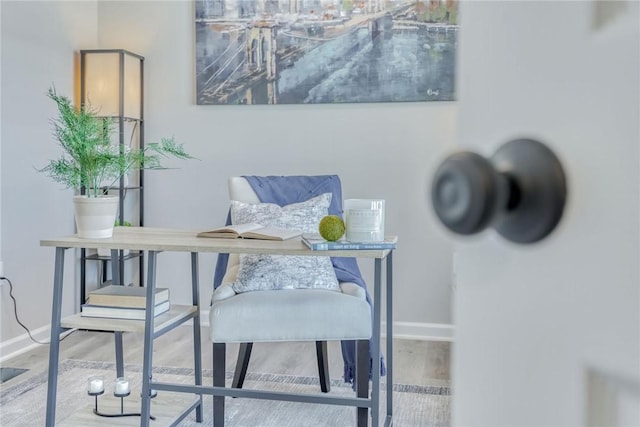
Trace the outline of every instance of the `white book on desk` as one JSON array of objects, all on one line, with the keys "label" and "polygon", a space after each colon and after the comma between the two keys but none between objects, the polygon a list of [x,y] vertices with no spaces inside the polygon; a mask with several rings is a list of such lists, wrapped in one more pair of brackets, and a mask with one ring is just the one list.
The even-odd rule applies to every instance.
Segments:
[{"label": "white book on desk", "polygon": [[384,241],[376,242],[352,242],[344,240],[328,241],[323,238],[318,234],[314,233],[306,233],[302,235],[301,240],[309,249],[314,251],[333,250],[377,250],[396,249],[397,237],[387,237]]},{"label": "white book on desk", "polygon": [[[84,304],[82,307],[81,316],[86,317],[111,318],[118,319],[141,320],[145,320],[146,308],[140,308],[96,305],[88,304]],[[156,305],[154,309],[154,317],[166,312],[170,309],[170,301],[165,301]]]}]

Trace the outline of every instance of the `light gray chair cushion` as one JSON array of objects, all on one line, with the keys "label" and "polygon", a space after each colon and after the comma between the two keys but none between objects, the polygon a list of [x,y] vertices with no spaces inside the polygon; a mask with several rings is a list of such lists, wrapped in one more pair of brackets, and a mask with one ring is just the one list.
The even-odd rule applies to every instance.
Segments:
[{"label": "light gray chair cushion", "polygon": [[258,291],[243,293],[213,303],[210,313],[211,336],[212,342],[249,342],[302,341],[356,339],[369,339],[371,334],[370,307],[365,299],[333,291],[310,289],[296,290]]}]

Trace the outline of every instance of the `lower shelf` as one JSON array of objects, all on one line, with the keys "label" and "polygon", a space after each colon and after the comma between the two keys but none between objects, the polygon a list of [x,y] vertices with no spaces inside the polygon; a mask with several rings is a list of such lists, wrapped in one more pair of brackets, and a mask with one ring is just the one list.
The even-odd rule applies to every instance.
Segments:
[{"label": "lower shelf", "polygon": [[[144,332],[145,326],[145,322],[141,320],[82,317],[80,312],[66,317],[61,320],[61,326],[64,328],[73,328],[91,330],[133,332]],[[174,324],[191,317],[198,310],[198,306],[186,305],[172,305],[169,311],[155,317],[154,322],[154,332],[157,332]]]}]

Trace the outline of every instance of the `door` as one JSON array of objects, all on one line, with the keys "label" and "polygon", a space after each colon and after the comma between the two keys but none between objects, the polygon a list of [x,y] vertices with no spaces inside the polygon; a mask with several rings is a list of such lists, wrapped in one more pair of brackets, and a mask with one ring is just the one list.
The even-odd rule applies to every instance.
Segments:
[{"label": "door", "polygon": [[541,241],[528,245],[512,243],[490,230],[469,238],[450,234],[455,243],[455,272],[454,313],[456,337],[453,353],[454,426],[548,426],[619,425],[640,426],[640,273],[639,149],[640,141],[640,3],[631,0],[618,2],[601,1],[533,2],[461,2],[461,28],[459,44],[459,147],[489,156],[503,143],[521,137],[535,138],[549,146],[563,163],[568,191],[563,217],[553,233]]}]

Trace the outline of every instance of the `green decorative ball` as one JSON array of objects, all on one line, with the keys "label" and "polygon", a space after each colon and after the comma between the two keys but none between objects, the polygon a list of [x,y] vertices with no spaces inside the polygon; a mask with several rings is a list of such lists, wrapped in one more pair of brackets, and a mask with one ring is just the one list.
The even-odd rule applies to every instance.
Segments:
[{"label": "green decorative ball", "polygon": [[339,239],[344,235],[345,231],[345,226],[344,222],[340,216],[332,215],[327,215],[321,219],[318,229],[321,236],[328,241],[335,241]]}]

